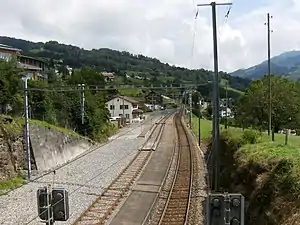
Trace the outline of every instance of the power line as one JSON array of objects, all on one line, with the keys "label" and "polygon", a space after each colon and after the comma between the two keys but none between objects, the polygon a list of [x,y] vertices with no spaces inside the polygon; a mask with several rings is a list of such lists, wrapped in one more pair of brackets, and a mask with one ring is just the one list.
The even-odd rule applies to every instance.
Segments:
[{"label": "power line", "polygon": [[190,62],[191,60],[191,65],[190,65],[192,68],[194,53],[195,46],[196,32],[196,27],[197,23],[198,11],[199,13],[198,9],[197,9],[194,20],[193,34],[192,45],[191,54],[191,58]]},{"label": "power line", "polygon": [[[126,89],[134,89],[139,88],[137,89],[151,90],[160,89],[177,89],[186,88],[186,89],[190,88],[194,88],[198,86],[199,85],[205,85],[209,82],[201,84],[190,84],[170,85],[164,85],[156,86],[150,85],[152,86],[136,85],[129,85],[131,86],[125,85],[111,86],[101,87],[93,85],[85,86],[85,91],[110,91]],[[82,90],[77,86],[64,86],[60,87],[52,87],[54,88],[49,87],[45,88],[41,88],[31,87],[27,88],[28,91],[35,91],[56,92],[72,92],[76,91],[79,92]]]}]

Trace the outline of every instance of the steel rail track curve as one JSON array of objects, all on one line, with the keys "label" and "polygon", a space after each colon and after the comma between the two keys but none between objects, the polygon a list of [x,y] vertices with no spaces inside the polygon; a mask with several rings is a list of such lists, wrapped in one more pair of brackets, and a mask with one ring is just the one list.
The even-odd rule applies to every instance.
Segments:
[{"label": "steel rail track curve", "polygon": [[177,117],[175,121],[179,146],[179,154],[178,156],[175,174],[171,189],[168,195],[167,200],[165,206],[158,223],[160,225],[183,225],[187,224],[191,193],[192,189],[192,180],[193,168],[192,151],[187,132],[182,121],[182,110]]}]

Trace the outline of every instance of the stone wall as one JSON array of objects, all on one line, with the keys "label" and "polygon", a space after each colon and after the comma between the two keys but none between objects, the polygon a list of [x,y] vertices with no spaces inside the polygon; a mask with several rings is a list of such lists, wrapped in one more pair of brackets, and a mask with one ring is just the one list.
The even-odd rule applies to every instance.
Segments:
[{"label": "stone wall", "polygon": [[23,140],[24,142],[23,135],[21,134],[17,134],[13,135],[2,126],[0,126],[0,180],[2,180],[17,175],[19,171],[22,171],[25,167],[25,158]]},{"label": "stone wall", "polygon": [[24,147],[23,130],[21,124],[13,120],[13,118],[5,116],[1,116],[0,119],[0,180],[2,180],[10,177],[15,176],[25,168],[25,160]]}]

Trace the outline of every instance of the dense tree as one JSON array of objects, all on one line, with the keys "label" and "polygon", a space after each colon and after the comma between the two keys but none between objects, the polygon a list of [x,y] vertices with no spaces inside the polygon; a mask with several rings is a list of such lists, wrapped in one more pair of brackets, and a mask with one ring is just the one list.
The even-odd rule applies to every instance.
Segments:
[{"label": "dense tree", "polygon": [[16,66],[16,59],[13,59],[8,62],[4,61],[0,59],[0,108],[1,112],[0,113],[7,113],[7,105],[14,106],[18,108],[19,108],[22,103],[22,90],[21,92],[22,84],[22,79],[21,81],[22,75],[22,70],[17,69]]},{"label": "dense tree", "polygon": [[[90,51],[74,46],[70,45],[61,44],[55,41],[51,41],[44,43],[35,43],[27,41],[6,37],[0,37],[0,43],[7,44],[19,48],[23,50],[23,54],[35,57],[40,57],[48,61],[49,65],[53,64],[55,62],[63,61],[64,66],[68,65],[73,68],[91,67],[95,67],[103,71],[114,72],[121,76],[125,75],[125,73],[132,74],[137,74],[142,77],[152,78],[155,85],[156,84],[173,84],[192,83],[202,85],[213,80],[212,72],[204,69],[192,70],[180,67],[172,66],[166,63],[162,63],[157,59],[140,55],[135,55],[124,51],[122,52],[105,48],[99,49],[94,49]],[[238,90],[243,90],[246,88],[250,81],[239,77],[233,77],[226,73],[220,71],[220,77],[229,81],[230,86]],[[62,66],[60,69],[63,74],[67,74],[67,70]],[[166,77],[171,77],[176,78],[171,81],[164,79]]]},{"label": "dense tree", "polygon": [[[300,94],[298,85],[294,82],[288,80],[284,78],[277,76],[271,76],[272,98],[272,124],[276,133],[280,129],[286,128],[290,128],[294,129],[299,127],[300,123],[300,113]],[[247,126],[251,126],[250,125],[266,129],[268,122],[269,89],[267,75],[263,79],[259,80],[253,81],[243,96],[239,99],[236,111],[237,115],[236,116],[239,123]]]},{"label": "dense tree", "polygon": [[[80,92],[75,89],[71,92],[67,91],[52,91],[52,89],[58,86],[62,87],[73,85],[80,83],[84,83],[88,85],[97,85],[102,86],[104,83],[104,78],[98,70],[91,68],[84,68],[75,71],[73,75],[66,76],[64,81],[58,81],[53,74],[51,82],[28,80],[30,115],[32,119],[42,120],[47,122],[74,130],[95,140],[101,139],[105,137],[113,131],[112,126],[109,121],[109,113],[104,104],[110,96],[116,92],[107,93],[89,90],[85,90],[85,121],[82,125],[80,106]],[[23,114],[23,88],[21,79],[23,72],[16,67],[16,61],[12,60],[8,62],[0,60],[0,99],[1,113],[19,116]],[[39,90],[31,90],[35,88]]]}]

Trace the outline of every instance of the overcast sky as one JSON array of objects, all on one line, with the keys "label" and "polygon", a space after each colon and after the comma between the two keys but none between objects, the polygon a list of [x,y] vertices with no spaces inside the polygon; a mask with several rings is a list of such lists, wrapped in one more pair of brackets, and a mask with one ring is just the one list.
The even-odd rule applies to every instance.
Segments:
[{"label": "overcast sky", "polygon": [[[195,20],[196,3],[210,3],[210,0],[67,0],[0,0],[0,35],[20,38],[33,41],[45,41],[54,40],[68,44],[76,45],[88,49],[106,47],[119,50],[125,50],[136,54],[140,53],[152,57],[156,57],[162,61],[181,66],[192,68],[201,68],[212,69],[212,40],[211,7],[200,7],[197,20]],[[266,40],[266,12],[273,14],[272,25],[272,56],[277,55],[283,52],[300,48],[300,0],[223,0],[233,4],[228,20],[224,22],[225,15],[229,6],[218,6],[219,57],[220,69],[230,72],[237,69],[251,66],[260,62],[267,57]]]}]

